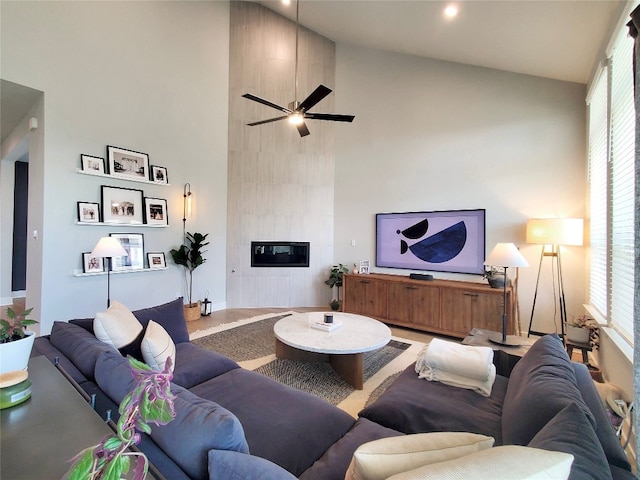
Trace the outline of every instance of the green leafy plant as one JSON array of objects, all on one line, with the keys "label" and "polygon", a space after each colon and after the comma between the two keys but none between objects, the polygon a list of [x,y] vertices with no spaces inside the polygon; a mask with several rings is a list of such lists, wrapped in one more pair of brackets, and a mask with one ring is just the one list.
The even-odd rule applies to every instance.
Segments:
[{"label": "green leafy plant", "polygon": [[206,251],[201,249],[210,243],[205,241],[209,234],[193,233],[186,232],[186,242],[177,249],[173,249],[169,252],[174,262],[178,265],[184,266],[188,274],[188,298],[189,306],[193,306],[192,298],[193,276],[193,271],[207,260],[202,256]]},{"label": "green leafy plant", "polygon": [[32,313],[33,308],[25,310],[20,314],[18,316],[11,308],[7,308],[7,316],[10,320],[0,319],[0,343],[6,343],[19,340],[25,337],[25,331],[27,326],[38,323],[37,321],[27,317]]},{"label": "green leafy plant", "polygon": [[148,460],[142,452],[129,450],[132,445],[137,445],[141,438],[137,430],[148,434],[152,431],[149,423],[165,425],[172,421],[175,416],[174,403],[175,396],[170,392],[170,384],[173,374],[170,369],[171,359],[167,360],[164,372],[153,371],[149,366],[129,356],[128,358],[132,375],[136,381],[136,387],[121,401],[119,409],[120,416],[117,426],[116,433],[105,436],[99,444],[84,449],[71,460],[73,464],[64,478],[70,480],[119,480],[131,471],[133,480],[144,480],[148,470]]},{"label": "green leafy plant", "polygon": [[331,301],[330,305],[333,310],[339,310],[341,302],[340,295],[340,289],[343,284],[343,276],[345,273],[349,273],[349,269],[341,263],[333,266],[330,271],[329,277],[324,283],[328,285],[332,290],[334,286],[337,288],[337,298]]}]

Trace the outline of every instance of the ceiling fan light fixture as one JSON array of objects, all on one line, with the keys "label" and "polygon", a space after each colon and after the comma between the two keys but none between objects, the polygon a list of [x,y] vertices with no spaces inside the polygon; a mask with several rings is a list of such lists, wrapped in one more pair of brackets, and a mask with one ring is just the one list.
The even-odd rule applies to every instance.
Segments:
[{"label": "ceiling fan light fixture", "polygon": [[288,120],[290,124],[295,125],[299,125],[303,123],[304,121],[304,116],[299,112],[294,112],[289,116]]}]

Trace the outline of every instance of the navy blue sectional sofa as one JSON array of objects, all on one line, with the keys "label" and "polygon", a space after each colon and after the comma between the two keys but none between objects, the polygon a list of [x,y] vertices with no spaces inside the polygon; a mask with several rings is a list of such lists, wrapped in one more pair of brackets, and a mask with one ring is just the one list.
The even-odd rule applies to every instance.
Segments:
[{"label": "navy blue sectional sofa", "polygon": [[[408,367],[377,401],[363,410],[357,419],[316,397],[288,387],[257,373],[240,368],[232,359],[190,344],[182,307],[182,298],[169,303],[133,312],[144,327],[152,319],[164,327],[176,345],[176,361],[172,388],[176,396],[176,419],[165,427],[153,427],[150,436],[144,436],[139,447],[167,479],[262,479],[343,480],[356,447],[373,440],[414,433],[437,431],[464,431],[493,436],[498,444],[517,444],[572,453],[575,458],[570,479],[634,478],[585,367],[570,362],[557,336],[542,337],[515,367],[509,379],[498,375],[490,397],[486,398],[470,391],[418,379],[413,365]],[[122,354],[98,340],[93,334],[91,318],[54,323],[51,334],[36,339],[33,352],[55,359],[88,394],[96,394],[96,409],[102,414],[109,409],[117,416],[117,405],[132,387],[127,360]]]}]

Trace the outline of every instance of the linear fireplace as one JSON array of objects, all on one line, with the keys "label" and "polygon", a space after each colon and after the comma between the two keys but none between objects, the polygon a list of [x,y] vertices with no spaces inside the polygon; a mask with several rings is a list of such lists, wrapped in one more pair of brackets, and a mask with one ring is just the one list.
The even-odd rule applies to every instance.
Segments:
[{"label": "linear fireplace", "polygon": [[251,267],[309,267],[309,258],[310,242],[267,241],[251,241]]}]

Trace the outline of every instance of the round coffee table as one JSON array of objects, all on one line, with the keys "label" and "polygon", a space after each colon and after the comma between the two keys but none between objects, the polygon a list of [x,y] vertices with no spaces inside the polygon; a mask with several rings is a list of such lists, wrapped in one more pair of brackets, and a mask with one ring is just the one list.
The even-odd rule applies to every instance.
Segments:
[{"label": "round coffee table", "polygon": [[[355,388],[362,390],[364,381],[363,353],[381,348],[387,344],[391,337],[391,330],[384,324],[374,319],[360,315],[337,312],[307,312],[294,314],[278,321],[274,326],[274,332],[276,339],[276,354],[277,358],[305,361],[329,362],[336,372],[344,379]],[[325,313],[333,314],[334,323],[343,323],[340,327],[332,331],[325,331],[313,327],[314,322],[323,323]]]}]

